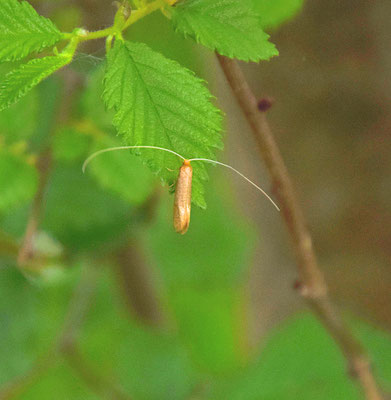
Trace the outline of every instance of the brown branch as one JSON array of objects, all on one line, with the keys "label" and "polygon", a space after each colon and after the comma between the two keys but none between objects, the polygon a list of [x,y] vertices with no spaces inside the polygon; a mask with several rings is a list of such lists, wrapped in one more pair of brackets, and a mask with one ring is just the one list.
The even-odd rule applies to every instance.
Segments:
[{"label": "brown branch", "polygon": [[[52,165],[52,157],[50,143],[45,145],[38,159],[37,167],[39,175],[39,179],[38,188],[34,198],[27,224],[22,244],[18,254],[17,261],[19,266],[27,266],[34,258],[34,238],[39,227],[41,220],[42,213],[44,209],[44,198],[50,172]],[[69,68],[61,72],[64,82],[64,87],[61,99],[56,111],[56,118],[54,118],[51,128],[50,134],[51,138],[60,124],[68,121],[72,108],[72,103],[74,95],[81,84],[81,77]]]},{"label": "brown branch", "polygon": [[351,373],[359,382],[368,400],[381,400],[382,396],[378,388],[371,370],[369,361],[361,345],[355,338],[342,319],[338,311],[328,297],[327,288],[323,274],[318,266],[310,234],[290,177],[268,123],[265,112],[259,112],[257,101],[244,76],[237,62],[221,55],[216,55],[223,70],[227,80],[250,126],[262,158],[269,172],[281,209],[282,215],[291,237],[295,253],[300,280],[300,292],[307,302],[311,309],[317,316],[338,345],[346,359]]},{"label": "brown branch", "polygon": [[162,312],[159,306],[159,302],[157,297],[152,274],[145,263],[138,244],[135,239],[120,250],[116,256],[117,264],[116,272],[119,284],[122,290],[124,298],[133,317],[135,316],[144,322],[153,326],[159,326],[163,319]]},{"label": "brown branch", "polygon": [[24,266],[34,258],[34,238],[40,222],[40,218],[43,208],[43,201],[50,170],[51,170],[52,158],[50,150],[46,148],[40,156],[38,160],[37,166],[39,177],[38,188],[33,201],[23,241],[17,256],[17,262],[19,266]]},{"label": "brown branch", "polygon": [[133,231],[126,245],[118,250],[114,255],[117,266],[115,270],[119,285],[122,290],[124,300],[132,317],[136,316],[145,323],[156,327],[161,326],[164,322],[163,312],[159,304],[159,298],[153,272],[147,264],[143,253],[141,244],[137,237],[137,231],[141,228],[143,229],[154,221],[156,212],[156,208],[160,195],[160,190],[157,188],[135,212],[132,219],[137,222],[133,227]]}]

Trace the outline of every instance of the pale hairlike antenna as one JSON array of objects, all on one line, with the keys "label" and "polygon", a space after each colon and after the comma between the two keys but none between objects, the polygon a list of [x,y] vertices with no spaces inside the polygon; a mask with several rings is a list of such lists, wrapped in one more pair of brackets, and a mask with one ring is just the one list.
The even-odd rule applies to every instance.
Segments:
[{"label": "pale hairlike antenna", "polygon": [[138,148],[153,149],[165,151],[173,154],[177,156],[183,160],[186,158],[177,153],[169,149],[164,148],[155,146],[139,145],[135,145],[137,146],[125,146],[113,147],[100,150],[94,153],[87,158],[84,162],[82,168],[83,173],[84,173],[87,166],[94,158],[101,154],[112,151],[121,150],[134,149]]},{"label": "pale hairlike antenna", "polygon": [[153,149],[165,151],[173,154],[185,161],[186,160],[190,162],[197,161],[202,161],[220,165],[229,169],[235,172],[261,192],[273,205],[279,212],[281,210],[271,197],[260,187],[248,178],[243,174],[231,166],[218,161],[204,158],[199,158],[187,159],[181,155],[172,150],[155,146],[151,146],[137,145],[135,146],[125,146],[113,147],[100,150],[94,153],[87,158],[83,164],[82,168],[83,174],[87,166],[94,158],[101,154],[112,151],[142,148],[149,149]]},{"label": "pale hairlike antenna", "polygon": [[196,161],[201,161],[208,162],[223,166],[235,172],[260,191],[273,205],[279,212],[281,210],[280,209],[276,203],[274,201],[265,191],[252,181],[243,174],[231,166],[218,161],[202,158],[196,158],[187,160],[191,162]]}]

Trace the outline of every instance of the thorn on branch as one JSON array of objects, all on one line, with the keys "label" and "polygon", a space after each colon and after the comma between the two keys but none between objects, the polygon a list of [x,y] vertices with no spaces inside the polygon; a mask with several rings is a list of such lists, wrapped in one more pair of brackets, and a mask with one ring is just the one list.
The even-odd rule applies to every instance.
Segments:
[{"label": "thorn on branch", "polygon": [[310,297],[310,291],[306,285],[301,281],[300,280],[296,280],[293,285],[293,289],[297,291],[300,295],[301,296],[306,298]]},{"label": "thorn on branch", "polygon": [[259,111],[264,112],[268,111],[272,106],[274,102],[274,99],[269,97],[265,97],[265,98],[260,99],[257,104],[257,107]]}]

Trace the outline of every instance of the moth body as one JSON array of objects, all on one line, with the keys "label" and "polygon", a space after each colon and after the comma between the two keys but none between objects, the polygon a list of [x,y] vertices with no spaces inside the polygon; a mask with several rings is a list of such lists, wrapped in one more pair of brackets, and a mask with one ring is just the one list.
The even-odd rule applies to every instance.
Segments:
[{"label": "moth body", "polygon": [[192,168],[189,160],[185,160],[179,171],[178,179],[176,186],[174,202],[174,210],[173,217],[174,227],[176,231],[181,234],[185,234],[187,231],[190,223],[191,203],[192,174]]}]

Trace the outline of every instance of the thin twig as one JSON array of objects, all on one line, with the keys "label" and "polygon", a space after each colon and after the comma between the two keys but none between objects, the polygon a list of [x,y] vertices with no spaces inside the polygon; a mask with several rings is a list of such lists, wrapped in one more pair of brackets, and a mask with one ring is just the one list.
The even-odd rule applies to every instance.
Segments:
[{"label": "thin twig", "polygon": [[[34,238],[39,227],[44,209],[44,201],[45,193],[52,165],[52,155],[49,141],[44,147],[38,159],[37,167],[39,175],[39,179],[38,188],[34,198],[27,224],[21,248],[20,248],[17,259],[18,264],[23,267],[34,259]],[[80,76],[70,69],[67,69],[61,72],[64,82],[64,87],[61,99],[57,109],[56,116],[53,120],[49,137],[53,136],[57,127],[64,123],[68,120],[71,113],[74,96],[81,83]]]},{"label": "thin twig", "polygon": [[133,317],[135,316],[145,323],[154,326],[159,326],[163,321],[162,311],[160,308],[155,286],[153,281],[153,277],[146,265],[140,250],[140,244],[135,240],[131,240],[125,247],[120,250],[116,256],[118,267],[117,265],[116,274],[123,293],[125,301]]},{"label": "thin twig", "polygon": [[342,319],[339,312],[332,303],[328,296],[326,283],[323,274],[318,266],[310,234],[290,177],[268,123],[265,112],[260,112],[257,106],[257,101],[244,76],[237,62],[221,55],[216,55],[228,82],[250,126],[258,147],[261,156],[265,163],[271,177],[272,183],[276,193],[284,220],[290,234],[295,252],[300,280],[300,292],[307,302],[311,309],[318,317],[340,348],[346,359],[351,373],[359,382],[368,400],[381,400],[382,398],[371,370],[369,361],[361,345],[355,338]]},{"label": "thin twig", "polygon": [[73,346],[71,350],[70,348],[65,355],[70,366],[77,372],[92,391],[102,398],[110,400],[130,400],[130,397],[124,393],[124,391],[108,379],[100,374],[85,360],[83,356],[77,348],[77,346]]},{"label": "thin twig", "polygon": [[52,158],[50,150],[46,148],[40,156],[38,160],[37,166],[39,177],[38,188],[34,198],[22,244],[18,253],[17,260],[18,265],[23,266],[33,259],[34,255],[34,237],[39,226],[41,214],[42,214],[44,197],[50,170],[51,170]]},{"label": "thin twig", "polygon": [[0,389],[0,400],[8,400],[18,398],[25,392],[25,390],[41,378],[51,368],[58,362],[58,359],[51,349],[48,354],[37,360],[29,371],[28,371],[23,375],[16,378],[10,382]]},{"label": "thin twig", "polygon": [[156,208],[160,193],[159,187],[146,200],[141,206],[137,208],[133,216],[133,231],[126,245],[118,250],[114,255],[117,262],[117,267],[115,271],[118,279],[118,283],[122,290],[124,300],[132,317],[136,316],[145,323],[155,327],[161,326],[164,322],[164,318],[163,311],[159,304],[159,296],[153,272],[146,263],[141,244],[137,238],[136,232],[140,229],[144,229],[155,220]]}]

